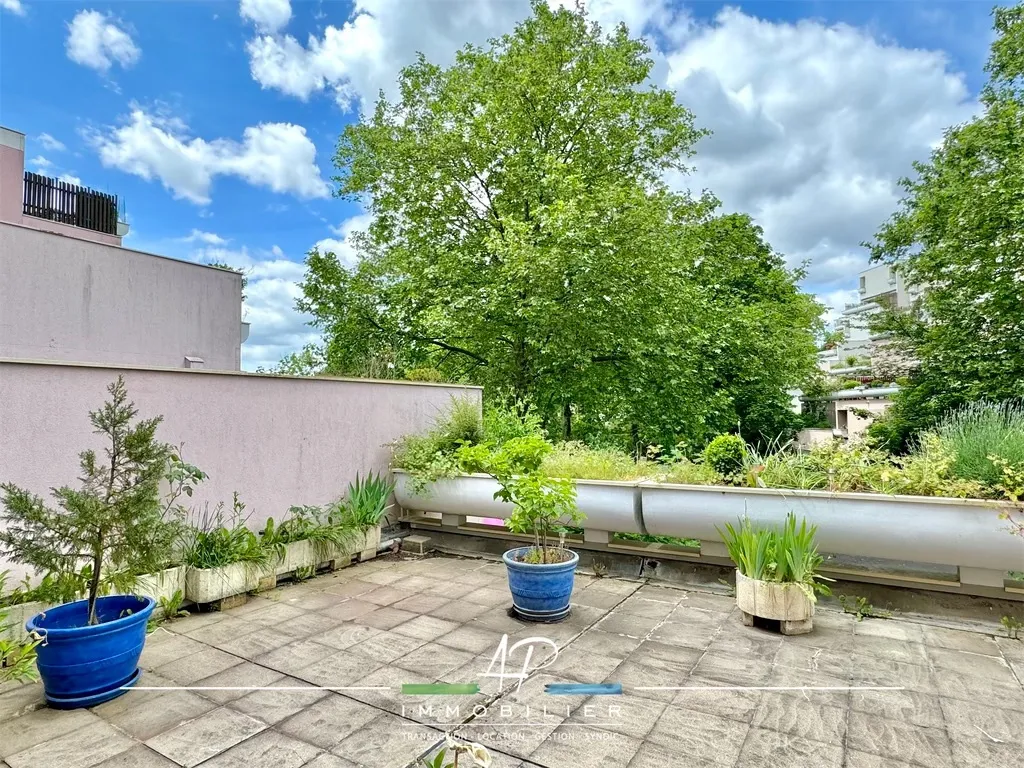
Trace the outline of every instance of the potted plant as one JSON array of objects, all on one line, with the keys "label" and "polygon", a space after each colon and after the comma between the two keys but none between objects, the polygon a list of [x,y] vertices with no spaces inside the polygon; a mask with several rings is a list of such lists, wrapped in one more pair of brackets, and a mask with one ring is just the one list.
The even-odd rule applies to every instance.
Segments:
[{"label": "potted plant", "polygon": [[212,511],[207,505],[197,519],[193,519],[186,527],[183,535],[182,560],[186,567],[185,582],[185,596],[191,602],[199,604],[212,603],[259,589],[261,579],[274,576],[273,561],[273,547],[265,544],[246,524],[245,506],[236,491],[233,495],[231,518],[225,523],[224,504],[220,502]]},{"label": "potted plant", "polygon": [[736,566],[736,600],[746,626],[753,626],[755,618],[779,621],[782,635],[804,634],[811,631],[817,592],[830,594],[823,577],[817,575],[817,570],[823,561],[814,542],[816,526],[808,527],[804,519],[797,528],[796,516],[790,511],[781,529],[753,526],[749,519],[742,520],[738,529],[729,524],[721,535]]},{"label": "potted plant", "polygon": [[526,620],[541,622],[557,622],[568,616],[575,571],[579,561],[578,554],[563,547],[561,537],[557,546],[552,545],[552,537],[565,525],[579,523],[583,518],[575,503],[575,488],[572,480],[550,478],[540,470],[541,460],[551,449],[551,444],[537,434],[510,439],[496,449],[487,444],[465,445],[458,452],[460,464],[466,471],[489,473],[500,485],[494,497],[513,505],[514,511],[505,523],[511,532],[533,534],[534,544],[506,551],[504,557],[515,614]]},{"label": "potted plant", "polygon": [[28,620],[26,627],[38,639],[37,662],[48,702],[56,708],[88,707],[120,695],[139,679],[138,661],[145,643],[147,622],[155,606],[154,598],[123,594],[100,596],[111,589],[123,591],[132,587],[138,575],[157,571],[166,557],[167,524],[162,517],[159,489],[171,451],[155,438],[160,417],[133,422],[138,412],[129,400],[122,377],[107,387],[111,399],[88,416],[96,432],[108,440],[105,464],[92,449],[80,453],[81,488],[63,486],[52,491],[57,506],[49,508],[43,499],[11,483],[0,484],[0,522],[0,551],[14,561],[57,576],[78,579],[87,598],[51,608]]}]

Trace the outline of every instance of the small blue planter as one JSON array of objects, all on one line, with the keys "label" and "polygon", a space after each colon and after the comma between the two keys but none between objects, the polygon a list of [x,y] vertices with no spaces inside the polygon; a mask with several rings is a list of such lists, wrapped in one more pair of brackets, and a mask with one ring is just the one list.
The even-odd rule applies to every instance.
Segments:
[{"label": "small blue planter", "polygon": [[507,551],[503,556],[507,568],[509,587],[512,594],[515,613],[524,620],[549,623],[560,621],[568,616],[570,609],[570,600],[574,582],[574,574],[580,558],[574,551],[570,560],[552,564],[534,564],[522,562],[515,559],[533,547],[524,547]]},{"label": "small blue planter", "polygon": [[119,595],[97,598],[97,608],[100,624],[88,626],[88,600],[83,600],[55,607],[36,615],[26,623],[26,629],[42,636],[43,640],[37,648],[37,664],[43,683],[47,702],[55,708],[68,709],[92,706],[119,696],[137,681],[141,673],[137,666],[146,638],[146,626],[155,606],[154,598]]}]

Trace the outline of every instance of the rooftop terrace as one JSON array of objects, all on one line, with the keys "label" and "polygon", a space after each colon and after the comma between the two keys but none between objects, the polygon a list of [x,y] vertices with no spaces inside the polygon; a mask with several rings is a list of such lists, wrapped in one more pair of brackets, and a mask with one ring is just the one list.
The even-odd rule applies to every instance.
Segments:
[{"label": "rooftop terrace", "polygon": [[[763,766],[876,768],[1024,766],[1024,642],[930,624],[854,617],[820,608],[812,634],[788,637],[742,625],[731,597],[623,579],[577,575],[573,614],[561,625],[529,625],[511,618],[504,566],[488,560],[435,557],[417,560],[386,557],[253,597],[244,606],[221,613],[200,613],[162,625],[147,640],[139,689],[90,710],[63,712],[44,708],[39,683],[0,691],[0,768],[130,768],[236,768],[399,768],[437,750],[448,734],[487,745],[493,754],[492,768],[535,766],[551,768]],[[524,684],[484,676],[505,633],[511,642],[541,635],[558,643],[555,661],[538,646]],[[481,693],[470,695],[403,695],[403,683],[479,683]],[[551,695],[547,683],[621,683],[622,695]],[[507,675],[520,669],[524,650],[508,655]]]}]

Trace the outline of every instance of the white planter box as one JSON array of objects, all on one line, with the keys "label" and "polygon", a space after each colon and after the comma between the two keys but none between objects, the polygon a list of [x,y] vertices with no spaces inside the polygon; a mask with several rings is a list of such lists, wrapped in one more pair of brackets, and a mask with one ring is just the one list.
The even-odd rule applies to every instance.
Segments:
[{"label": "white planter box", "polygon": [[177,566],[153,574],[149,574],[139,577],[136,587],[133,591],[137,595],[153,597],[159,605],[160,598],[167,600],[172,599],[175,593],[180,590],[184,598],[186,591],[186,576],[187,568],[183,566]]},{"label": "white planter box", "polygon": [[195,603],[208,603],[256,590],[262,577],[268,572],[259,566],[247,563],[236,563],[224,567],[207,569],[191,568],[187,570],[185,595],[188,600]]},{"label": "white planter box", "polygon": [[988,501],[857,493],[658,484],[641,482],[642,517],[649,534],[702,539],[706,541],[721,542],[717,528],[747,516],[755,524],[780,526],[790,511],[818,527],[817,542],[819,552],[973,568],[997,571],[1024,569],[1024,539],[1009,534],[1006,522],[998,517],[1003,505]]},{"label": "white planter box", "polygon": [[44,602],[30,602],[7,607],[0,610],[6,613],[7,617],[3,621],[4,627],[0,628],[0,639],[20,642],[27,638],[25,627],[26,622],[34,616],[54,606]]},{"label": "white planter box", "polygon": [[[476,474],[444,479],[432,484],[422,493],[413,493],[411,476],[400,470],[395,470],[393,474],[396,482],[395,498],[404,509],[427,512],[506,519],[513,513],[513,504],[494,499],[494,494],[500,487],[496,480],[487,475]],[[640,498],[638,484],[632,481],[604,481],[576,480],[577,507],[585,516],[583,528],[611,532],[642,533],[639,523],[639,506]]]}]

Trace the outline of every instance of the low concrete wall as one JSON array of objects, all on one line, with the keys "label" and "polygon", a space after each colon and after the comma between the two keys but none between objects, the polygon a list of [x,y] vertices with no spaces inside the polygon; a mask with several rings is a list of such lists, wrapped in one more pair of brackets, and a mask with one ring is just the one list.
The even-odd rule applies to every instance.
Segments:
[{"label": "low concrete wall", "polygon": [[387,470],[390,455],[387,444],[406,433],[423,430],[458,396],[480,404],[482,391],[477,387],[327,378],[306,378],[198,370],[108,367],[101,365],[46,363],[0,360],[0,482],[9,481],[48,497],[50,487],[76,483],[79,451],[89,447],[101,450],[104,443],[92,431],[87,414],[105,402],[107,385],[121,373],[141,417],[164,416],[157,436],[166,443],[184,444],[183,457],[211,476],[191,504],[224,502],[229,506],[236,489],[252,514],[250,526],[261,526],[269,515],[279,520],[291,505],[327,503],[341,496],[357,472]]}]

